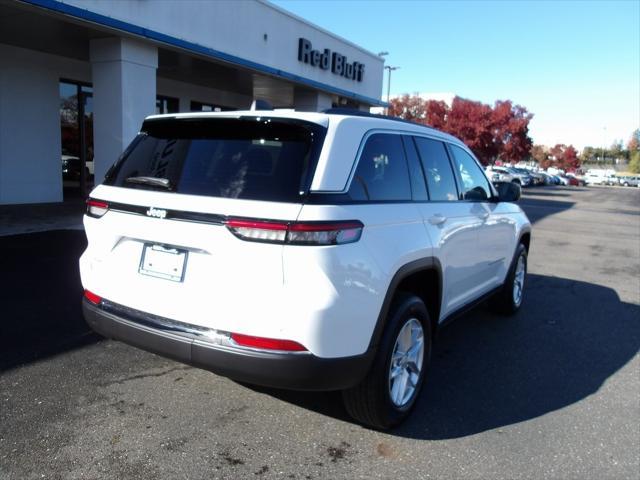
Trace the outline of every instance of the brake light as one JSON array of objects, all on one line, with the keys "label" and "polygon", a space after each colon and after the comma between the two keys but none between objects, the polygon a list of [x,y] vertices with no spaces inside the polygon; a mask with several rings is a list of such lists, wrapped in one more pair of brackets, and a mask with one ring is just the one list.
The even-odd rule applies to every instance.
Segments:
[{"label": "brake light", "polygon": [[297,352],[306,351],[307,349],[300,344],[294,341],[259,337],[232,333],[231,338],[235,343],[241,346],[261,349],[270,350],[288,351]]},{"label": "brake light", "polygon": [[91,217],[99,218],[106,214],[109,208],[108,203],[101,201],[89,198],[86,202],[86,214]]},{"label": "brake light", "polygon": [[283,243],[295,245],[338,245],[356,242],[360,239],[364,225],[358,220],[331,222],[290,222],[268,221],[253,219],[245,219],[233,218],[226,221],[225,225],[234,235],[243,240],[273,243]]},{"label": "brake light", "polygon": [[88,290],[84,290],[84,297],[90,302],[96,305],[100,304],[103,298],[99,296],[92,292]]}]

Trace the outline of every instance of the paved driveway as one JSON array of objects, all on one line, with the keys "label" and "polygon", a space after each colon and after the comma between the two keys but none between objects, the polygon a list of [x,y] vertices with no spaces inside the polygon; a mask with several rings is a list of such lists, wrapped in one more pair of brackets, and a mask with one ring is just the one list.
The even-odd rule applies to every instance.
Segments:
[{"label": "paved driveway", "polygon": [[104,341],[87,331],[79,310],[80,287],[75,262],[85,244],[82,231],[60,231],[0,238],[0,479],[46,478],[294,478],[298,479],[375,478],[547,478],[638,479],[640,463],[640,189],[560,188],[529,189],[521,203],[535,223],[525,306],[515,318],[505,319],[478,308],[443,331],[436,346],[432,370],[412,419],[392,433],[373,432],[349,421],[336,394],[298,393],[248,387],[112,341]]}]

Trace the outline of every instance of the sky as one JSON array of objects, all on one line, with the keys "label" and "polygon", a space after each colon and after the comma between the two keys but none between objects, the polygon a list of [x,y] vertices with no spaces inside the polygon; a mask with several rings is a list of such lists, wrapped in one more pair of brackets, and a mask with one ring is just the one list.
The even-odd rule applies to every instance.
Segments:
[{"label": "sky", "polygon": [[[608,1],[517,1],[340,0],[272,0],[275,4],[372,52],[389,51],[385,65],[401,67],[392,73],[391,96],[419,92],[449,92],[462,97],[487,103],[508,99],[527,108],[534,116],[530,124],[530,135],[535,143],[552,146],[558,143],[571,144],[580,149],[588,145],[600,148],[621,139],[625,144],[633,131],[640,127],[640,0]],[[386,100],[387,72],[381,98]]]}]

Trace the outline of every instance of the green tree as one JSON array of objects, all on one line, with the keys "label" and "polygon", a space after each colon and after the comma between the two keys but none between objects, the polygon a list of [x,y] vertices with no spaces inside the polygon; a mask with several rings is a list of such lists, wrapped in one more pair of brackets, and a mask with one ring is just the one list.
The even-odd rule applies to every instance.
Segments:
[{"label": "green tree", "polygon": [[589,163],[593,163],[595,162],[598,155],[598,154],[597,150],[593,147],[589,146],[585,146],[583,150],[581,155],[580,156],[581,162],[582,164]]},{"label": "green tree", "polygon": [[640,150],[636,150],[632,152],[631,151],[630,161],[628,167],[629,171],[636,174],[640,173]]}]

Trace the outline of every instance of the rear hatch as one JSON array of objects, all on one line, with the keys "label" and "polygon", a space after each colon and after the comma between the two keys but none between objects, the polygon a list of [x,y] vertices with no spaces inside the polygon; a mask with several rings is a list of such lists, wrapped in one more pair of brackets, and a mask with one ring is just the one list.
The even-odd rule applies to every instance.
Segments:
[{"label": "rear hatch", "polygon": [[[265,309],[279,304],[283,281],[281,225],[297,219],[308,190],[325,133],[324,126],[302,120],[249,116],[232,118],[219,117],[155,118],[146,121],[140,134],[106,176],[105,182],[94,190],[89,201],[85,224],[89,245],[81,260],[81,273],[84,287],[113,303],[163,317],[222,330],[249,331],[253,334],[273,333],[273,327],[262,326],[254,319]],[[257,218],[268,228],[249,229]]]}]

